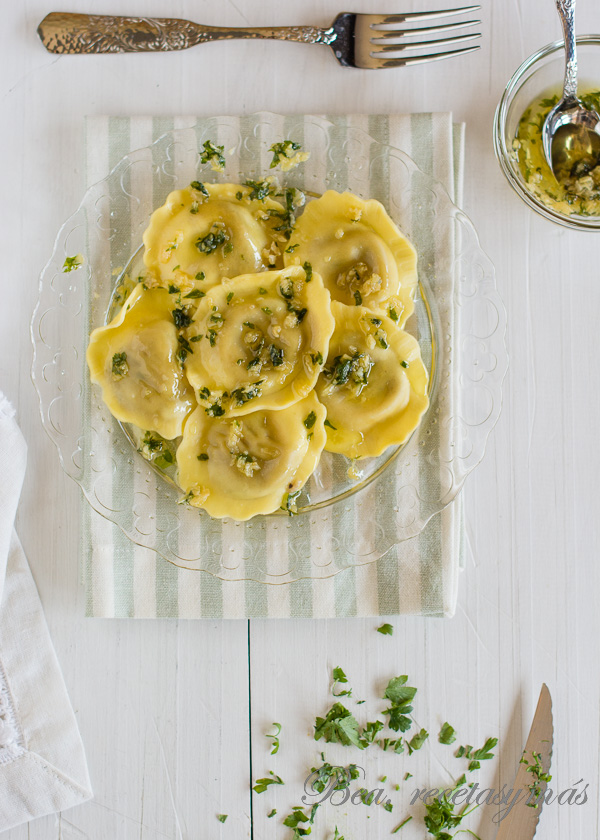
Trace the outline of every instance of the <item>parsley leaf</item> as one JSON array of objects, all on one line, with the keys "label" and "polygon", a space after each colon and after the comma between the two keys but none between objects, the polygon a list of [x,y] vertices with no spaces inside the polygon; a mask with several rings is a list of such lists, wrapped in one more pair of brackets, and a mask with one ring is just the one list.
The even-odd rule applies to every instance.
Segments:
[{"label": "parsley leaf", "polygon": [[[316,421],[316,413],[312,410],[303,421],[306,429],[311,429],[314,425]],[[342,682],[347,682],[346,678],[342,679],[338,679],[335,675],[336,671],[343,673],[342,669],[336,668],[334,671],[334,679]]]},{"label": "parsley leaf", "polygon": [[445,745],[449,745],[456,741],[455,729],[447,722],[445,722],[442,727],[438,735],[438,742]]},{"label": "parsley leaf", "polygon": [[408,749],[409,755],[412,755],[413,752],[421,749],[423,745],[429,736],[429,733],[425,729],[421,729],[418,733],[415,734],[411,740],[406,742]]},{"label": "parsley leaf", "polygon": [[272,724],[276,731],[275,734],[271,734],[267,733],[266,737],[273,740],[272,750],[270,754],[273,755],[277,753],[280,745],[279,740],[279,735],[281,731],[281,724],[274,722]]},{"label": "parsley leaf", "polygon": [[390,700],[391,706],[383,712],[390,715],[388,725],[391,730],[405,732],[410,728],[412,721],[408,716],[413,709],[412,702],[418,689],[406,685],[408,678],[405,674],[391,679],[388,684],[384,693],[384,699]]},{"label": "parsley leaf", "polygon": [[269,786],[275,784],[280,785],[284,784],[282,778],[270,771],[272,778],[267,777],[261,779],[257,779],[255,784],[252,789],[258,794],[265,792]]},{"label": "parsley leaf", "polygon": [[349,710],[340,703],[335,703],[327,713],[325,718],[316,717],[314,739],[318,741],[322,738],[327,742],[340,743],[346,746],[352,745],[364,750],[366,745],[359,735],[358,723]]},{"label": "parsley leaf", "polygon": [[313,273],[312,264],[307,261],[305,261],[302,266],[305,272],[305,280],[308,284],[312,279]]},{"label": "parsley leaf", "polygon": [[386,623],[377,628],[377,632],[383,635],[393,635],[394,628],[391,624]]},{"label": "parsley leaf", "polygon": [[218,813],[217,818],[221,823],[225,823],[226,819],[227,821],[228,815],[226,814],[219,814]]},{"label": "parsley leaf", "polygon": [[[332,672],[333,680],[332,693],[334,697],[343,696],[351,696],[352,692],[352,689],[348,689],[337,692],[335,690],[335,683],[347,684],[348,680],[342,668],[340,667],[335,667]],[[316,419],[315,413],[311,412],[304,422],[304,423],[307,428],[312,428]],[[312,423],[308,426],[306,422],[311,419],[312,414]]]}]

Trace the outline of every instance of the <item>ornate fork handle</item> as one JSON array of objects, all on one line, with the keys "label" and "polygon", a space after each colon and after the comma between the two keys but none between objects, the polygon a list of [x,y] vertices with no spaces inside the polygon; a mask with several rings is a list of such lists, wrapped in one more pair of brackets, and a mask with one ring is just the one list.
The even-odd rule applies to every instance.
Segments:
[{"label": "ornate fork handle", "polygon": [[204,42],[231,39],[273,39],[314,43],[330,44],[337,38],[333,28],[323,29],[312,26],[240,28],[225,28],[205,26],[181,19],[109,16],[54,12],[47,15],[38,27],[38,33],[46,49],[53,53],[64,54],[138,52],[182,50]]}]

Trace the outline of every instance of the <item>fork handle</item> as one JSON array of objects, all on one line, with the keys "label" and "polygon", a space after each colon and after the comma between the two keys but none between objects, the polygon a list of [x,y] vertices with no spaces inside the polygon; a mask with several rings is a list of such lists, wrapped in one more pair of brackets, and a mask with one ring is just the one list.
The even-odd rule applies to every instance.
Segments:
[{"label": "fork handle", "polygon": [[333,28],[323,29],[311,26],[291,27],[226,28],[205,26],[181,19],[130,17],[54,12],[47,15],[40,24],[37,31],[42,42],[48,51],[59,54],[110,53],[182,50],[204,42],[229,39],[271,39],[330,44],[337,38]]}]

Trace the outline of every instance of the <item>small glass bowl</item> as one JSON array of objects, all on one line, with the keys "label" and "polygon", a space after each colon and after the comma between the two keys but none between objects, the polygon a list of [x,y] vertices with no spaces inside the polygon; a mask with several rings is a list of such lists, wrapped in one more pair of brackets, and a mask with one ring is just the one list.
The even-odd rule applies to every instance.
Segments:
[{"label": "small glass bowl", "polygon": [[[519,168],[512,146],[520,119],[532,101],[552,87],[561,92],[564,73],[564,40],[558,40],[542,48],[525,60],[512,76],[505,89],[495,114],[493,134],[495,152],[501,168],[511,186],[530,207],[549,220],[575,230],[600,230],[600,216],[565,215],[541,203],[528,189]],[[578,76],[581,89],[590,86],[600,87],[600,35],[586,35],[577,37]]]}]

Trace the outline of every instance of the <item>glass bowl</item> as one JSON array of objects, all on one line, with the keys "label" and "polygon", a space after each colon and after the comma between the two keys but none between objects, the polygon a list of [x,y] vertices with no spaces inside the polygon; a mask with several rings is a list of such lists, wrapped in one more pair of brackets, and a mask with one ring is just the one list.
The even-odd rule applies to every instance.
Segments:
[{"label": "glass bowl", "polygon": [[[34,347],[33,377],[39,396],[43,424],[58,449],[63,469],[79,484],[92,508],[118,526],[133,543],[149,548],[177,566],[206,571],[221,579],[283,583],[298,579],[328,577],[348,567],[375,561],[397,544],[419,533],[430,519],[453,500],[484,453],[487,438],[500,413],[502,380],[508,364],[504,340],[506,315],[495,288],[493,268],[480,248],[475,229],[440,184],[422,172],[408,156],[359,129],[313,117],[283,117],[264,113],[243,119],[219,118],[165,134],[150,146],[125,156],[104,180],[89,188],[78,210],[59,231],[52,257],[41,275],[39,301],[31,324]],[[180,503],[183,493],[134,450],[132,435],[113,418],[90,382],[84,355],[91,329],[105,322],[113,293],[138,248],[152,210],[164,202],[169,192],[195,180],[235,181],[262,178],[269,170],[269,147],[284,136],[299,140],[311,154],[310,161],[278,178],[283,186],[296,186],[316,194],[330,188],[380,200],[418,250],[421,292],[407,328],[417,335],[431,376],[429,411],[408,443],[365,466],[358,480],[348,480],[346,459],[325,453],[303,511],[294,517],[272,514],[244,522],[212,519],[202,511]],[[225,146],[227,163],[225,173],[201,172],[198,150],[208,138]],[[65,257],[81,253],[83,266],[65,274]]]},{"label": "glass bowl", "polygon": [[[519,120],[532,101],[547,91],[561,93],[564,73],[564,40],[558,40],[542,48],[525,60],[516,71],[508,83],[496,110],[493,131],[494,149],[501,168],[511,186],[527,204],[546,219],[575,230],[600,230],[600,216],[566,215],[540,202],[528,189],[519,168],[512,145],[516,135]],[[589,87],[600,88],[600,35],[585,35],[577,37],[578,74],[580,90]]]}]

